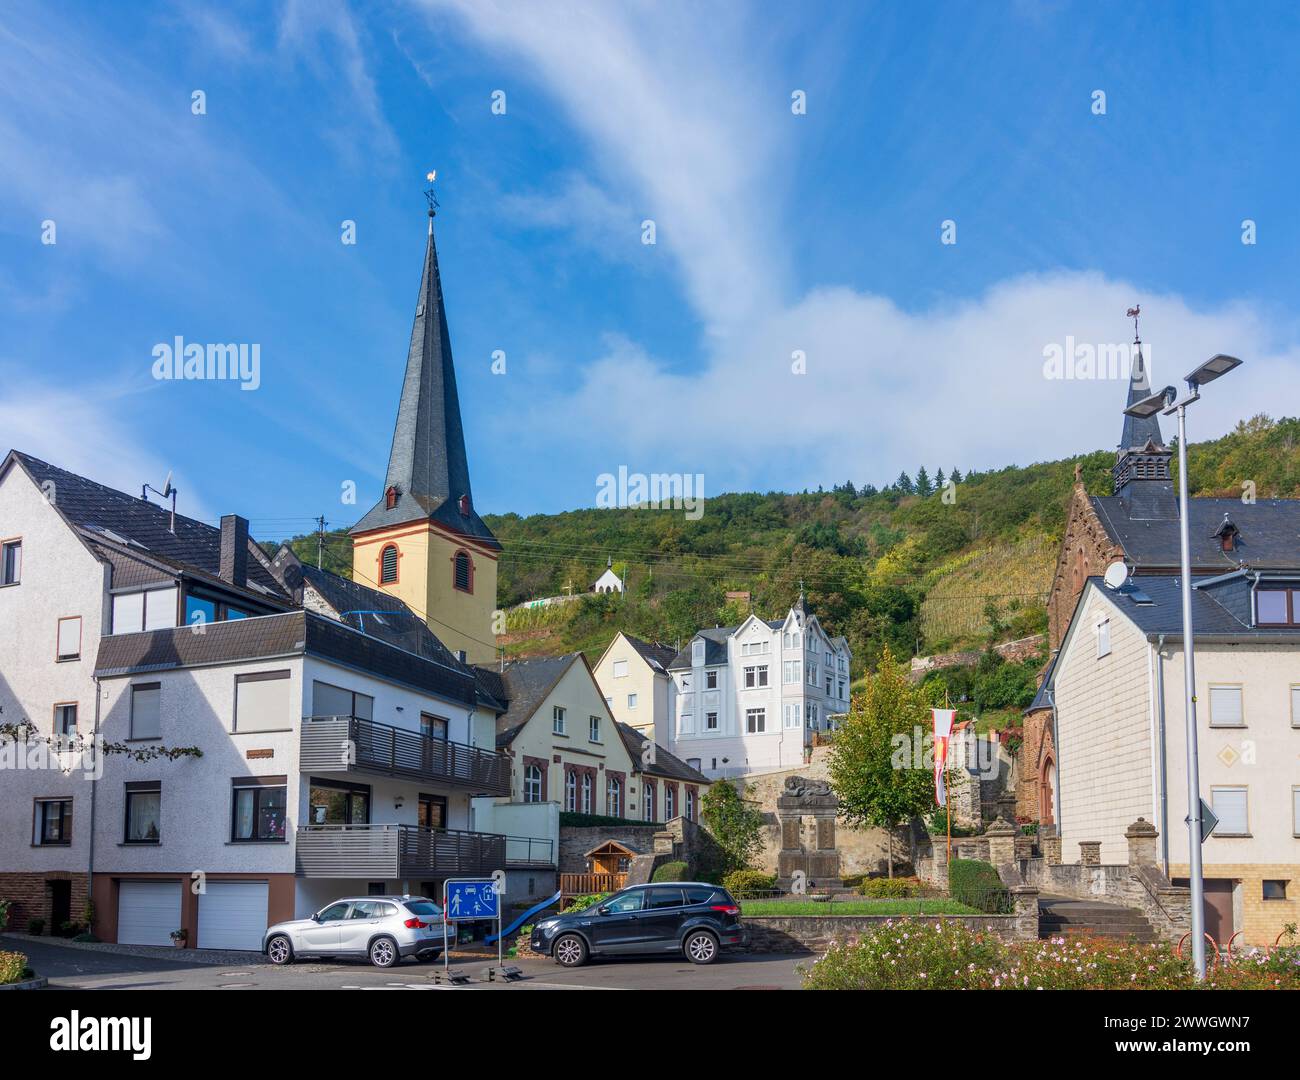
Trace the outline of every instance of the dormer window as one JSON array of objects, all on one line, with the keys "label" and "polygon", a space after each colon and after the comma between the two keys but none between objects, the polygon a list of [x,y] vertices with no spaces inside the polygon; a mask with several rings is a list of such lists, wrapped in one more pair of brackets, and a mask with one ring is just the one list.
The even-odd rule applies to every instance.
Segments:
[{"label": "dormer window", "polygon": [[1219,539],[1222,551],[1226,553],[1232,552],[1237,549],[1240,531],[1225,512],[1223,521],[1218,530],[1213,535]]},{"label": "dormer window", "polygon": [[386,509],[394,509],[397,505],[399,494],[398,488],[394,485],[387,488],[385,495],[385,503]]},{"label": "dormer window", "polygon": [[1256,612],[1256,624],[1262,626],[1291,626],[1300,625],[1300,589],[1290,588],[1265,587],[1261,586],[1255,594]]},{"label": "dormer window", "polygon": [[471,512],[471,503],[469,494],[465,494],[459,497],[459,512],[461,516],[468,517]]}]

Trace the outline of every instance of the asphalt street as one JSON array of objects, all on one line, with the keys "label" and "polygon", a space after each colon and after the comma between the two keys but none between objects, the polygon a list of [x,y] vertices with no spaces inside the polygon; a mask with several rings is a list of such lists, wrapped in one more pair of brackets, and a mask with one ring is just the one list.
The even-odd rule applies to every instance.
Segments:
[{"label": "asphalt street", "polygon": [[395,968],[380,971],[362,960],[322,963],[307,961],[277,969],[253,955],[247,964],[216,965],[163,956],[139,956],[81,949],[63,943],[25,940],[17,947],[28,956],[30,967],[49,980],[50,989],[117,990],[440,990],[451,989],[664,990],[797,989],[799,984],[798,966],[810,963],[810,958],[735,954],[703,968],[678,959],[650,958],[596,961],[576,970],[565,970],[546,958],[505,961],[524,970],[524,978],[514,983],[488,982],[485,969],[496,961],[477,956],[453,957],[452,967],[471,977],[468,985],[449,987],[434,980],[442,965],[404,961]]}]

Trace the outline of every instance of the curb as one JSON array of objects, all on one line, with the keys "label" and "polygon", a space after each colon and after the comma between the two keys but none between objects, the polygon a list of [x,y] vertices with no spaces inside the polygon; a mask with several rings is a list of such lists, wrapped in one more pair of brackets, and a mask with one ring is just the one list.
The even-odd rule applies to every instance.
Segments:
[{"label": "curb", "polygon": [[32,979],[15,983],[0,984],[0,991],[19,990],[37,990],[46,988],[48,981],[45,977],[38,977]]}]

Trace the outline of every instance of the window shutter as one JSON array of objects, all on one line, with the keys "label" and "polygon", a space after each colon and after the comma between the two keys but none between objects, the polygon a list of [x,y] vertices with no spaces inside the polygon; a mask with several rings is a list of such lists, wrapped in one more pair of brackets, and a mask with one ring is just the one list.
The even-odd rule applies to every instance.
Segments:
[{"label": "window shutter", "polygon": [[148,591],[145,595],[144,630],[164,629],[174,627],[177,622],[177,591],[175,587]]},{"label": "window shutter", "polygon": [[1242,688],[1234,686],[1210,686],[1211,725],[1216,726],[1238,726],[1243,725]]},{"label": "window shutter", "polygon": [[161,738],[160,705],[160,683],[135,685],[131,689],[131,718],[130,729],[132,739]]},{"label": "window shutter", "polygon": [[1240,835],[1248,833],[1248,793],[1246,788],[1211,788],[1212,807],[1220,823],[1216,832],[1226,835]]},{"label": "window shutter", "polygon": [[114,595],[112,605],[112,633],[121,634],[139,631],[143,628],[144,593],[134,593]]},{"label": "window shutter", "polygon": [[291,680],[288,670],[236,676],[236,696],[234,730],[242,732],[275,730],[293,727],[294,718],[290,700]]},{"label": "window shutter", "polygon": [[81,623],[80,617],[59,619],[58,628],[58,655],[60,659],[76,657],[80,655]]}]

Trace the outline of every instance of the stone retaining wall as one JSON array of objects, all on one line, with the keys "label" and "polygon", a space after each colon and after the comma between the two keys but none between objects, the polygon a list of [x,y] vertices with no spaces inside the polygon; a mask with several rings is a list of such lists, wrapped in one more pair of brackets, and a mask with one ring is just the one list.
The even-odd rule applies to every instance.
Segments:
[{"label": "stone retaining wall", "polygon": [[[992,934],[1007,942],[1025,940],[1023,922],[1017,915],[896,916],[741,916],[749,936],[746,951],[760,953],[822,954],[834,942],[852,943],[869,930],[889,922],[912,921],[934,923],[940,919]],[[1033,937],[1037,935],[1035,909]]]}]

